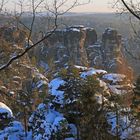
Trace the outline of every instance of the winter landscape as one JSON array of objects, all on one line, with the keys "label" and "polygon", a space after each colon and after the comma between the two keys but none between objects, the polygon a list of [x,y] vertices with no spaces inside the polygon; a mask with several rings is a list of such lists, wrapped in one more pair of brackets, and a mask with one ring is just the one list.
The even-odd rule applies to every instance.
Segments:
[{"label": "winter landscape", "polygon": [[140,2],[136,0],[90,0],[28,0],[0,0],[0,140],[140,140],[140,29]]}]

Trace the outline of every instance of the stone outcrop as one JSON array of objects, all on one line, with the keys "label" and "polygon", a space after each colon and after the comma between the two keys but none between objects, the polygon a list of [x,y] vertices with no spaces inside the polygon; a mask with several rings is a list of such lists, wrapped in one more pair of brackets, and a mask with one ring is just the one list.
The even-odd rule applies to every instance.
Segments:
[{"label": "stone outcrop", "polygon": [[[92,28],[85,28],[82,26],[74,26],[61,30],[57,30],[51,37],[44,41],[44,47],[41,48],[41,49],[38,47],[35,52],[36,52],[37,55],[36,55],[39,62],[40,63],[42,61],[50,65],[50,57],[55,64],[55,66],[56,66],[60,68],[61,67],[67,66],[69,64],[73,64],[87,66],[88,64],[88,58],[85,45],[86,46],[88,46],[90,44],[94,44],[97,40],[97,36],[96,31]],[[37,50],[40,49],[40,51]]]},{"label": "stone outcrop", "polygon": [[122,48],[121,39],[121,35],[117,33],[117,31],[113,29],[109,28],[107,28],[103,34],[102,37],[102,51],[104,52],[103,55],[103,62],[104,66],[106,69],[110,69],[110,71],[116,72],[118,71],[118,67],[121,63],[122,65],[122,61],[124,60],[124,57],[121,50]]},{"label": "stone outcrop", "polygon": [[93,45],[88,47],[87,50],[91,66],[95,66],[101,68],[102,68],[110,72],[120,73],[125,74],[130,78],[132,77],[132,69],[129,67],[125,57],[123,53],[122,52],[122,38],[120,34],[118,34],[117,30],[111,28],[107,28],[103,34],[102,36],[102,40],[101,42],[97,42]]},{"label": "stone outcrop", "polygon": [[126,74],[130,77],[132,76],[132,72],[131,68],[129,68],[126,60],[123,53],[122,52],[122,38],[120,34],[118,34],[117,30],[110,28],[105,29],[105,31],[102,36],[102,39],[97,39],[97,35],[96,31],[92,28],[86,28],[83,26],[73,26],[62,30],[56,30],[54,34],[49,38],[44,41],[44,44],[36,48],[35,53],[36,58],[39,65],[44,67],[46,70],[53,67],[55,69],[65,67],[69,65],[70,64],[86,66],[91,66],[104,69],[110,72]]}]

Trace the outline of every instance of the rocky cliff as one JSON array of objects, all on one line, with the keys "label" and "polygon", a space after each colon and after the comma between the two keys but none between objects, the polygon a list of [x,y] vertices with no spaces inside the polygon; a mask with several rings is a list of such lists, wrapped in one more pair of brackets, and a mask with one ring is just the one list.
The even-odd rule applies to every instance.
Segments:
[{"label": "rocky cliff", "polygon": [[94,28],[89,28],[79,25],[81,26],[73,26],[62,30],[58,30],[49,38],[45,40],[43,45],[36,48],[35,53],[35,55],[37,59],[38,64],[46,69],[46,70],[53,67],[54,69],[68,66],[70,64],[86,66],[93,66],[98,68],[102,68],[108,71],[117,73],[121,73],[129,75],[131,78],[132,74],[132,71],[130,67],[128,67],[128,65],[122,52],[122,38],[120,34],[118,34],[117,30],[110,28],[105,29],[105,31],[102,35],[102,39],[97,39],[97,34]]},{"label": "rocky cliff", "polygon": [[49,66],[53,64],[51,63],[54,63],[56,67],[60,68],[61,67],[67,66],[69,64],[74,64],[79,65],[88,66],[88,58],[86,48],[86,46],[94,44],[97,40],[97,35],[96,31],[92,28],[86,28],[82,26],[74,26],[62,30],[58,30],[48,39],[44,41],[44,46],[40,48],[40,47],[37,48],[35,52],[37,59],[40,64],[48,64]]},{"label": "rocky cliff", "polygon": [[103,34],[102,33],[102,38],[100,42],[96,42],[95,44],[91,46],[90,44],[87,49],[91,67],[92,66],[94,66],[105,69],[110,72],[120,73],[125,74],[131,78],[133,74],[132,71],[133,70],[129,67],[124,54],[123,55],[122,39],[121,35],[117,32],[117,30],[111,28],[107,28]]}]

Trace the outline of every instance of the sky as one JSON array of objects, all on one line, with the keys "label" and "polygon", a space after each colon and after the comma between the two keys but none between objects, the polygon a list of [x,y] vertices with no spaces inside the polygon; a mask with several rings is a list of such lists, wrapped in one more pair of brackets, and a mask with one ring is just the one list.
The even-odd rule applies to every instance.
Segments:
[{"label": "sky", "polygon": [[112,7],[114,0],[92,0],[94,1],[89,4],[83,6],[79,6],[79,7],[73,9],[72,11],[79,12],[102,12],[100,13],[109,12],[113,12],[116,10],[112,8]]},{"label": "sky", "polygon": [[[113,3],[115,0],[90,0],[93,1],[88,4],[80,6],[77,7],[72,9],[71,12],[96,12],[100,13],[109,12],[113,12],[116,10],[112,9],[111,5],[112,7]],[[9,7],[11,9],[15,8],[15,4],[13,4],[19,1],[17,0],[9,0],[9,3],[7,7]],[[86,2],[89,0],[84,0],[82,1]],[[79,0],[80,2],[83,0]],[[72,0],[69,1],[72,2]]]}]

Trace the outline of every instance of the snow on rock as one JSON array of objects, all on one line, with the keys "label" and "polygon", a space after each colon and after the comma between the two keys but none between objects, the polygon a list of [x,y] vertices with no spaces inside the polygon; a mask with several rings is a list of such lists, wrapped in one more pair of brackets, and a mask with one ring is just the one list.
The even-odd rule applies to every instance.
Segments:
[{"label": "snow on rock", "polygon": [[80,30],[76,28],[70,28],[70,31],[79,32],[80,32]]},{"label": "snow on rock", "polygon": [[91,71],[83,72],[81,75],[82,78],[86,78],[88,76],[95,75],[97,73],[93,70],[89,70]]},{"label": "snow on rock", "polygon": [[78,29],[83,28],[84,28],[84,25],[75,25],[68,27],[71,28],[80,28]]},{"label": "snow on rock", "polygon": [[97,69],[90,67],[90,68],[82,66],[74,65],[74,67],[82,71],[84,71],[81,75],[81,77],[85,78],[86,76],[90,76],[96,74],[106,74],[107,72],[107,71],[99,69]]},{"label": "snow on rock", "polygon": [[44,80],[41,80],[36,83],[38,89],[39,88],[40,88],[44,85],[46,85],[47,87],[48,83]]},{"label": "snow on rock", "polygon": [[132,88],[132,84],[130,82],[126,77],[126,76],[122,74],[110,73],[111,74],[106,74],[102,76],[102,80],[103,80],[107,83],[108,89],[109,87],[110,92],[118,95],[124,95],[129,92],[131,92]]},{"label": "snow on rock", "polygon": [[122,74],[110,73],[111,74],[107,74],[103,75],[103,79],[109,81],[113,83],[113,84],[117,82],[123,82],[124,80],[125,78],[126,80],[126,76]]},{"label": "snow on rock", "polygon": [[106,74],[107,72],[107,71],[99,69],[94,69],[97,75],[98,74]]},{"label": "snow on rock", "polygon": [[48,79],[42,74],[38,71],[39,70],[35,68],[33,69],[32,70],[33,79],[32,88],[34,89],[38,89],[40,93],[41,92],[46,92],[46,91],[48,87]]},{"label": "snow on rock", "polygon": [[8,118],[14,117],[13,116],[13,114],[11,110],[8,106],[1,102],[0,103],[0,116],[1,116],[6,113]]},{"label": "snow on rock", "polygon": [[60,78],[56,78],[52,80],[49,84],[49,93],[54,96],[55,96],[54,100],[52,101],[59,104],[63,104],[64,94],[63,96],[64,92],[57,89],[59,88],[59,87],[65,83],[65,81]]},{"label": "snow on rock", "polygon": [[121,89],[119,88],[118,90],[117,86],[113,85],[108,85],[109,88],[111,92],[118,95],[122,95],[128,92],[128,91],[123,89],[122,87]]},{"label": "snow on rock", "polygon": [[87,67],[75,65],[73,66],[78,69],[83,70],[83,71],[89,69]]},{"label": "snow on rock", "polygon": [[96,69],[92,68],[91,67],[88,71],[84,72],[81,73],[81,77],[83,78],[87,78],[85,77],[95,75],[98,74],[104,74],[108,73],[104,70]]},{"label": "snow on rock", "polygon": [[81,29],[85,27],[82,25],[75,25],[74,26],[70,26],[70,27],[66,29],[68,30],[78,32],[80,32],[80,28]]}]

